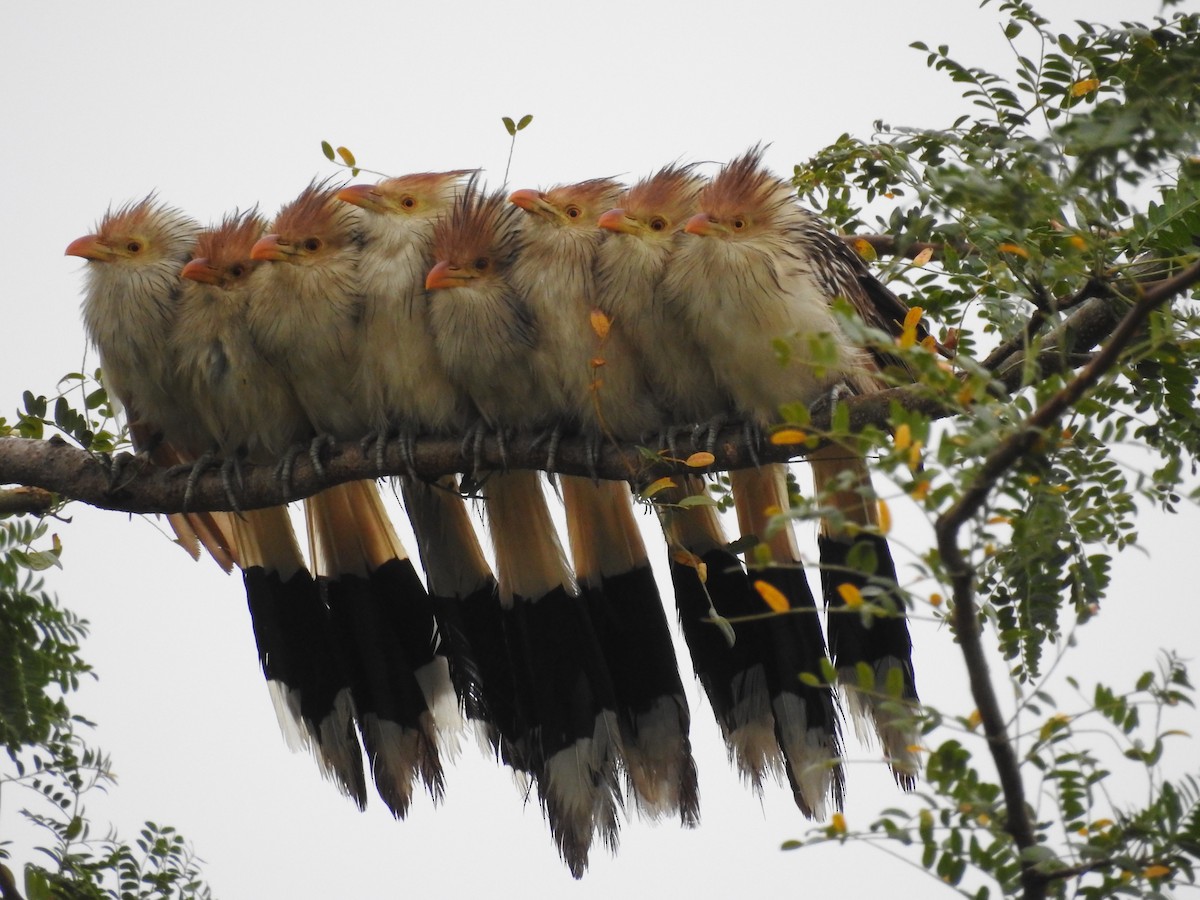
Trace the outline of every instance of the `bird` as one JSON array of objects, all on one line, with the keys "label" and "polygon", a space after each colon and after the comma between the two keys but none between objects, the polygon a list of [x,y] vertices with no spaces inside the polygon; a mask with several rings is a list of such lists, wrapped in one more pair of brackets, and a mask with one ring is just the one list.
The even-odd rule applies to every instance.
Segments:
[{"label": "bird", "polygon": [[[449,212],[470,169],[409,174],[341,188],[336,198],[361,208],[360,223],[366,242],[359,263],[359,281],[365,304],[364,331],[356,391],[367,398],[367,412],[375,432],[399,435],[408,464],[416,434],[462,434],[471,422],[468,399],[451,382],[438,357],[428,317],[425,277],[433,264],[431,239],[436,221]],[[438,648],[447,658],[458,695],[467,717],[481,727],[487,740],[501,757],[512,762],[518,733],[513,665],[503,633],[495,578],[483,554],[455,476],[446,476],[431,485],[410,475],[398,479],[427,576],[429,592],[436,607],[442,641]]]},{"label": "bird", "polygon": [[[839,326],[832,305],[838,296],[870,314],[872,323],[884,322],[904,305],[871,276],[858,256],[797,202],[790,182],[773,175],[763,164],[764,148],[760,144],[725,165],[698,194],[698,211],[688,221],[663,283],[663,303],[699,343],[717,381],[730,395],[733,411],[761,429],[779,422],[781,405],[799,402],[811,407],[844,390],[864,394],[880,388],[879,368],[868,352],[854,345]],[[895,568],[886,540],[879,534],[875,499],[866,462],[852,449],[836,442],[809,456],[815,482],[839,514],[823,519],[819,540],[830,649],[857,728],[868,722],[878,734],[898,784],[911,789],[917,762],[909,705],[917,699],[904,601],[897,588]],[[862,587],[878,584],[895,613],[869,622],[846,610],[838,587],[844,584]],[[859,553],[874,560],[872,571],[860,572],[850,563]],[[864,690],[858,690],[860,663],[870,671]],[[776,349],[780,340],[787,345],[784,363]],[[894,683],[898,689],[894,697],[882,686]]]},{"label": "bird", "polygon": [[[839,717],[830,690],[804,683],[798,675],[818,672],[825,653],[819,622],[805,611],[814,605],[802,575],[780,571],[757,579],[774,578],[786,603],[800,613],[761,619],[766,607],[732,551],[712,507],[670,508],[689,494],[704,494],[701,480],[692,478],[658,495],[672,555],[672,574],[681,624],[694,664],[738,769],[758,791],[770,772],[787,776],[796,804],[807,816],[822,817],[829,799],[840,809],[844,791]],[[633,185],[617,206],[601,215],[598,225],[614,234],[601,250],[598,271],[601,306],[617,326],[624,321],[637,340],[647,379],[672,423],[700,422],[724,414],[730,406],[729,394],[707,363],[696,333],[663,299],[664,285],[687,238],[683,231],[705,182],[692,166],[672,164]],[[735,497],[746,534],[760,534],[757,519],[747,522],[745,513],[787,496],[778,471],[765,470],[734,479]],[[730,626],[733,635],[720,631],[712,619],[755,617]],[[622,394],[614,394],[606,408],[627,406]]]},{"label": "bird", "polygon": [[[227,215],[220,224],[199,233],[193,258],[180,270],[183,280],[168,344],[177,373],[174,400],[177,408],[199,425],[196,445],[187,449],[197,457],[213,451],[224,459],[271,465],[291,446],[308,435],[296,400],[288,384],[254,347],[246,321],[251,275],[262,263],[250,259],[251,246],[265,233],[265,223],[255,210]],[[361,754],[354,733],[354,713],[348,669],[329,637],[328,613],[298,545],[286,506],[243,512],[230,518],[258,649],[258,655],[284,736],[292,748],[310,747],[324,775],[363,809],[367,801]]]},{"label": "bird", "polygon": [[[500,600],[506,611],[506,625],[525,665],[518,673],[519,691],[530,725],[527,747],[528,764],[560,856],[577,879],[586,870],[590,848],[596,835],[615,850],[621,797],[618,775],[620,740],[612,683],[587,610],[561,548],[535,471],[479,473],[496,557]],[[438,353],[451,379],[472,403],[483,427],[501,435],[519,424],[531,430],[549,421],[530,421],[526,407],[539,388],[529,357],[538,343],[537,324],[508,279],[521,246],[516,210],[501,191],[489,193],[472,182],[434,229],[433,248],[436,261],[424,282],[431,293],[429,314]]]},{"label": "bird", "polygon": [[[674,652],[671,634],[625,482],[564,475],[559,480],[565,507],[569,543],[576,576],[586,598],[615,687],[627,780],[640,810],[652,818],[675,813],[688,828],[699,823],[699,799],[696,768],[689,739],[690,716]],[[539,190],[516,190],[508,199],[528,214],[521,224],[522,250],[511,267],[510,282],[538,325],[538,338],[530,358],[541,392],[528,398],[527,406],[558,426],[583,433],[592,442],[603,441],[605,425],[593,397],[609,379],[642,381],[621,330],[608,329],[602,342],[592,323],[595,300],[595,254],[607,233],[596,225],[601,213],[612,206],[623,186],[613,179],[601,178]],[[649,395],[636,389],[629,392],[640,399]]]},{"label": "bird", "polygon": [[[443,753],[455,752],[458,711],[445,660],[435,654],[437,634],[431,601],[390,521],[374,483],[358,481],[327,489],[305,501],[315,571],[331,611],[333,628],[351,665],[360,732],[378,791],[395,817],[406,815],[418,777],[436,802],[444,795]],[[370,429],[364,398],[350,388],[355,384],[363,319],[363,300],[358,284],[358,263],[364,241],[354,206],[337,201],[335,187],[315,181],[281,209],[265,235],[251,247],[251,259],[268,262],[251,274],[247,321],[255,346],[282,374],[294,392],[309,431],[319,438],[358,439]]]},{"label": "bird", "polygon": [[[161,438],[165,429],[178,434],[192,426],[185,417],[178,416],[170,397],[174,374],[166,349],[179,288],[179,272],[190,257],[200,226],[195,220],[151,195],[106,212],[94,232],[72,241],[64,253],[87,260],[82,318],[88,337],[99,353],[103,382],[110,397],[124,413],[132,443],[137,454],[160,466],[182,465],[187,462],[172,445]],[[221,513],[186,513],[167,516],[182,548],[197,559],[201,544],[225,572],[230,570],[234,561],[229,545],[227,516]],[[120,466],[115,462],[113,475],[119,478]]]}]

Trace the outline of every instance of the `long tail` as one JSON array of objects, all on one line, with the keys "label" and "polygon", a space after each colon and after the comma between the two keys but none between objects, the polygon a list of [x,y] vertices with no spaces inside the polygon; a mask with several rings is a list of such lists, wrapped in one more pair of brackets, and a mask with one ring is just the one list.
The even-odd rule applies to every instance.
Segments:
[{"label": "long tail", "polygon": [[517,665],[518,696],[527,698],[533,726],[527,741],[527,754],[537,782],[538,793],[561,857],[575,877],[581,877],[587,866],[589,849],[597,833],[612,850],[616,847],[621,798],[618,777],[620,740],[613,687],[585,603],[578,593],[559,544],[536,472],[494,473],[485,485],[486,506],[495,548],[501,600],[507,611],[508,632]]},{"label": "long tail", "polygon": [[[746,552],[752,582],[762,581],[776,590],[792,610],[748,625],[760,628],[772,655],[766,671],[778,742],[784,758],[786,772],[798,807],[809,817],[824,817],[830,796],[836,809],[842,809],[844,794],[841,723],[832,687],[804,682],[802,673],[820,679],[826,648],[815,603],[790,526],[784,522],[772,532],[771,519],[788,508],[786,467],[776,464],[759,469],[740,470],[729,473],[742,535],[756,537],[760,544]],[[756,553],[763,545],[768,552],[765,564]]]},{"label": "long tail", "polygon": [[364,809],[366,802],[366,788],[360,751],[354,732],[354,711],[348,672],[335,644],[330,640],[328,612],[301,554],[285,507],[245,512],[241,518],[231,517],[232,536],[238,550],[259,657],[280,726],[289,747],[311,749],[323,774]]},{"label": "long tail", "polygon": [[437,612],[440,635],[439,653],[446,657],[454,686],[467,717],[478,724],[495,753],[507,764],[519,771],[528,771],[528,763],[517,748],[528,725],[517,694],[516,676],[498,595],[498,585],[485,558],[454,476],[447,476],[434,485],[407,477],[399,480],[428,581],[429,591]]},{"label": "long tail", "polygon": [[319,580],[327,595],[334,630],[350,661],[359,726],[379,794],[397,818],[406,815],[417,776],[436,801],[444,794],[444,777],[440,758],[435,710],[453,719],[457,710],[444,659],[435,655],[436,628],[430,600],[390,524],[374,483],[354,482],[329,489],[306,501],[310,541]]},{"label": "long tail", "polygon": [[779,750],[767,671],[772,655],[762,629],[746,622],[730,623],[725,619],[761,615],[765,604],[751,587],[741,563],[731,551],[715,510],[707,505],[677,506],[685,498],[705,493],[703,481],[689,476],[678,486],[654,495],[671,553],[671,573],[681,627],[697,676],[703,685],[736,768],[760,792],[766,775],[783,773],[784,764]]},{"label": "long tail", "polygon": [[[887,541],[876,533],[860,533],[857,528],[877,525],[877,507],[868,469],[863,459],[841,445],[830,445],[809,456],[817,489],[840,514],[840,521],[823,520],[818,540],[831,653],[846,695],[856,730],[862,737],[865,725],[877,734],[898,785],[907,790],[913,789],[920,764],[916,749],[918,735],[913,710],[917,695],[904,597],[897,586],[896,570]],[[869,598],[891,613],[867,618],[847,608],[840,589],[844,584],[877,592]]]},{"label": "long tail", "polygon": [[631,494],[626,483],[563,476],[560,481],[566,510],[569,542],[578,579],[588,602],[594,626],[613,681],[628,781],[640,810],[652,818],[677,814],[685,826],[694,827],[699,821],[699,800],[696,768],[689,739],[690,715],[677,665],[670,630],[633,511]]}]

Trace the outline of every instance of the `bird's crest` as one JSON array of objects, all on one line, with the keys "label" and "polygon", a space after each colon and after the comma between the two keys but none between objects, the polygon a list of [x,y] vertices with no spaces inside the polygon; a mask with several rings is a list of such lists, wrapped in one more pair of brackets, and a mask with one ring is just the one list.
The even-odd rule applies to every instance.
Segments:
[{"label": "bird's crest", "polygon": [[116,209],[109,209],[98,224],[95,232],[105,243],[114,244],[138,240],[145,242],[149,257],[183,257],[190,251],[196,236],[196,223],[177,208],[170,207],[158,201],[156,194],[152,193],[140,200],[130,202]]},{"label": "bird's crest", "polygon": [[573,204],[581,208],[580,222],[593,225],[600,214],[615,205],[623,187],[616,179],[604,177],[591,179],[573,184],[557,185],[545,191],[544,195],[548,202],[561,209]]},{"label": "bird's crest", "polygon": [[202,232],[198,237],[195,256],[207,258],[214,267],[222,268],[242,260],[249,268],[258,265],[250,260],[250,251],[255,242],[265,233],[266,223],[255,208],[244,211],[235,211],[226,215],[219,226]]},{"label": "bird's crest", "polygon": [[761,225],[781,208],[793,203],[795,198],[791,185],[768,170],[761,161],[766,147],[757,144],[741,156],[727,163],[721,170],[701,191],[698,199],[700,210],[718,219],[740,216],[747,216]]},{"label": "bird's crest", "polygon": [[359,240],[355,207],[336,200],[336,194],[341,185],[332,186],[325,180],[311,182],[298,197],[283,207],[270,227],[270,231],[295,242],[300,242],[311,236],[318,236],[327,244],[334,247]]},{"label": "bird's crest", "polygon": [[644,221],[660,215],[667,223],[670,231],[680,226],[697,210],[696,198],[704,182],[702,177],[695,172],[693,165],[670,164],[640,181],[628,190],[620,203],[629,215]]},{"label": "bird's crest", "polygon": [[434,231],[433,248],[435,259],[464,264],[486,257],[502,268],[512,263],[519,251],[520,239],[517,224],[518,209],[509,203],[505,191],[489,193],[476,185],[477,178],[473,176],[455,203],[450,215],[438,221]]}]

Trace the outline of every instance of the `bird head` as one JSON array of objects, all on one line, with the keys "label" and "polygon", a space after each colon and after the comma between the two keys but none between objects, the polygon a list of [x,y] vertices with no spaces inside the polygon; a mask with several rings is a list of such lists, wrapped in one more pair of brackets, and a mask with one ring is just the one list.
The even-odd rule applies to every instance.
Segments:
[{"label": "bird head", "polygon": [[611,178],[598,178],[574,184],[556,186],[546,191],[524,189],[513,192],[508,198],[511,203],[540,220],[558,227],[568,227],[591,230],[595,228],[600,214],[614,205],[621,191],[621,185]]},{"label": "bird head", "polygon": [[91,262],[115,263],[131,267],[149,267],[165,262],[183,262],[190,253],[196,239],[197,225],[178,210],[162,205],[151,195],[144,199],[110,211],[102,218],[95,233],[71,241],[64,254],[80,257]]},{"label": "bird head", "polygon": [[683,228],[688,218],[696,212],[696,197],[704,181],[689,166],[671,165],[640,181],[623,194],[619,206],[606,210],[598,219],[599,227],[611,232],[635,236],[647,240],[668,242]]},{"label": "bird head", "polygon": [[336,193],[338,199],[376,214],[417,219],[435,218],[445,213],[453,202],[464,177],[473,174],[474,170],[454,170],[446,172],[410,174],[382,180],[375,184],[358,184],[345,187]]},{"label": "bird head", "polygon": [[196,256],[184,266],[181,276],[190,280],[230,290],[246,283],[251,273],[262,263],[251,258],[251,250],[265,230],[265,222],[254,209],[243,213],[234,213],[227,216],[218,227],[203,232],[199,235],[196,246]]},{"label": "bird head", "polygon": [[517,210],[507,202],[503,193],[485,193],[471,185],[459,197],[448,216],[439,220],[434,230],[433,255],[437,262],[427,275],[425,286],[428,291],[460,287],[503,279],[514,261],[519,250],[520,239],[516,225]]},{"label": "bird head", "polygon": [[250,259],[261,261],[276,261],[302,265],[320,265],[348,250],[358,249],[362,243],[354,207],[337,201],[336,189],[328,187],[325,182],[313,182],[296,199],[281,209],[270,229],[270,233],[258,240],[251,249]]},{"label": "bird head", "polygon": [[752,239],[780,228],[782,215],[790,208],[796,208],[794,192],[790,184],[771,173],[762,163],[763,147],[759,145],[725,165],[718,174],[701,190],[697,199],[699,211],[686,222],[684,230],[689,234],[735,240]]}]

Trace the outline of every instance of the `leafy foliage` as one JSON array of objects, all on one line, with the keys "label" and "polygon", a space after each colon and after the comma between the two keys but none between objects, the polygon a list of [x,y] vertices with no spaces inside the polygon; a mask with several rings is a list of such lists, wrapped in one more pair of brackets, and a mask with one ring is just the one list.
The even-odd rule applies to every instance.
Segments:
[{"label": "leafy foliage", "polygon": [[[62,547],[56,535],[43,547],[48,525],[19,519],[0,519],[0,741],[8,760],[0,769],[0,790],[6,798],[15,788],[25,791],[30,804],[20,810],[26,820],[50,836],[50,844],[37,848],[51,860],[52,867],[27,865],[25,871],[26,900],[117,898],[121,900],[158,900],[211,897],[190,847],[171,827],[147,822],[134,844],[123,842],[113,833],[94,839],[83,801],[87,792],[114,784],[109,757],[86,745],[76,730],[90,723],[71,713],[65,698],[91,670],[78,653],[88,624],[60,606],[56,598],[45,592],[40,572],[59,564]],[[27,398],[27,424],[44,404]],[[10,858],[7,842],[0,841],[0,860]]]},{"label": "leafy foliage", "polygon": [[[1200,309],[1188,298],[1154,312],[1111,370],[1058,421],[1029,432],[1034,413],[1059,398],[1090,356],[1077,356],[1061,338],[1064,320],[1089,303],[1111,303],[1117,317],[1140,302],[1142,281],[1171,275],[1200,256],[1200,116],[1200,16],[1191,13],[1110,28],[1079,21],[1073,34],[1058,33],[1026,2],[1000,2],[1005,37],[1013,49],[1013,73],[1000,74],[958,62],[947,46],[914,45],[930,65],[959,85],[971,110],[943,129],[896,127],[880,122],[870,142],[845,135],[794,172],[799,195],[845,229],[884,231],[896,244],[884,276],[944,328],[942,338],[958,348],[951,365],[915,348],[892,348],[942,409],[962,414],[935,423],[921,413],[894,409],[891,434],[868,430],[853,437],[834,420],[837,440],[862,440],[900,487],[939,526],[971,496],[973,513],[955,539],[968,567],[965,583],[935,548],[924,556],[924,573],[938,584],[931,609],[961,629],[955,604],[942,611],[941,597],[979,598],[979,612],[997,639],[1015,685],[1024,685],[1017,720],[999,723],[1000,737],[1016,754],[1016,784],[1037,784],[1030,843],[1022,847],[1008,802],[1013,786],[979,768],[967,737],[943,741],[929,756],[926,791],[916,812],[889,810],[864,833],[830,825],[815,840],[894,841],[918,851],[922,867],[968,896],[1074,894],[1081,897],[1162,896],[1174,884],[1193,883],[1200,782],[1192,775],[1164,782],[1158,769],[1170,730],[1161,724],[1170,707],[1192,702],[1185,668],[1172,656],[1125,694],[1097,686],[1083,714],[1044,716],[1032,736],[1017,731],[1019,722],[1054,701],[1040,689],[1048,648],[1087,623],[1107,594],[1112,555],[1136,544],[1138,499],[1173,511],[1187,496],[1195,502],[1200,426],[1196,361],[1200,338]],[[1118,763],[1142,767],[1151,789],[1143,806],[1120,806],[1108,792],[1114,762],[1094,748],[1097,716],[1124,751]],[[857,340],[886,348],[880,337],[847,321]],[[797,507],[803,519],[827,513],[819,501]],[[966,735],[980,727],[979,713],[957,720]],[[1002,449],[1024,448],[1002,466]]]}]

